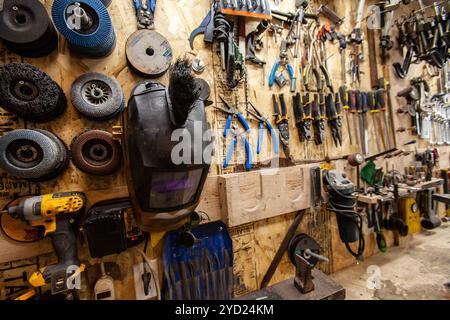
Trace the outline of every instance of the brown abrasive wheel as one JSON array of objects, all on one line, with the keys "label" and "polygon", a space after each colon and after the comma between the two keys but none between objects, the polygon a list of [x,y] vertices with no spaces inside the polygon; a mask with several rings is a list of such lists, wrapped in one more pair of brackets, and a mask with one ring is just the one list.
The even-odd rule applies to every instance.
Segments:
[{"label": "brown abrasive wheel", "polygon": [[82,171],[94,175],[108,175],[113,173],[119,169],[121,162],[121,148],[119,143],[113,139],[113,135],[108,132],[100,130],[89,130],[76,137],[74,140],[71,147],[72,160],[75,166]]}]

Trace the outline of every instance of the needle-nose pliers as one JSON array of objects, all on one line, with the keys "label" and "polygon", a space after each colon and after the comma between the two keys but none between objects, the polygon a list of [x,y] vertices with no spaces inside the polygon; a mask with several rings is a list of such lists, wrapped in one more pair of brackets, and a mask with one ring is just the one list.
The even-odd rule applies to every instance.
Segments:
[{"label": "needle-nose pliers", "polygon": [[245,136],[245,132],[239,132],[237,128],[233,125],[230,129],[231,132],[233,136],[233,139],[228,149],[225,160],[223,166],[224,170],[228,167],[234,152],[234,150],[237,144],[237,137],[240,136],[243,143],[244,143],[245,151],[246,158],[245,167],[247,170],[251,170],[252,167],[251,152],[249,143]]},{"label": "needle-nose pliers", "polygon": [[268,119],[269,118],[264,117],[260,111],[256,109],[254,105],[250,102],[249,103],[249,104],[251,108],[246,111],[251,115],[257,120],[259,121],[259,131],[257,147],[257,154],[259,155],[261,152],[263,137],[265,127],[267,127],[267,129],[272,138],[274,151],[276,155],[277,154],[279,153],[279,143],[277,135],[273,127]]},{"label": "needle-nose pliers", "polygon": [[232,124],[233,116],[236,116],[244,128],[246,133],[247,132],[251,129],[249,125],[243,116],[237,109],[233,107],[221,96],[220,97],[220,98],[224,104],[225,108],[217,106],[214,106],[214,108],[219,110],[227,114],[228,114],[228,116],[226,124],[223,135],[225,137],[227,136]]}]

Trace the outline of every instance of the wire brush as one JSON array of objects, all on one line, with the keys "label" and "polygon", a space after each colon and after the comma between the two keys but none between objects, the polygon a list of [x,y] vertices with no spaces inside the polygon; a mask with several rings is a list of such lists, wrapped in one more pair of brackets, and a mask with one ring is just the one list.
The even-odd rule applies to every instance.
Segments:
[{"label": "wire brush", "polygon": [[196,88],[195,78],[192,72],[191,65],[191,61],[185,57],[183,58],[178,58],[177,60],[170,70],[169,93],[174,112],[175,120],[179,125],[183,125],[186,121],[192,106],[198,98],[198,94]]}]

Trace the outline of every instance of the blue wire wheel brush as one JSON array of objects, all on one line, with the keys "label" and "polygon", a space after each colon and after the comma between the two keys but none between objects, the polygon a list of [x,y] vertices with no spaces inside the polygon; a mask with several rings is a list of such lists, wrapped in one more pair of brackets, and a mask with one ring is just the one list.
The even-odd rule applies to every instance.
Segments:
[{"label": "blue wire wheel brush", "polygon": [[99,0],[55,0],[52,7],[52,15],[55,26],[58,30],[68,42],[72,51],[78,54],[92,58],[100,58],[109,55],[115,47],[116,39],[114,31],[109,14],[104,4]]}]

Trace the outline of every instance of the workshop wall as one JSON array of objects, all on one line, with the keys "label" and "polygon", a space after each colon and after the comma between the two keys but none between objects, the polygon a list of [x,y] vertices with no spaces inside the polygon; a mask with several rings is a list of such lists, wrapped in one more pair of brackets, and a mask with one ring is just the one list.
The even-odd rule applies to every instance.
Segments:
[{"label": "workshop wall", "polygon": [[[175,57],[187,56],[191,58],[197,57],[205,62],[206,68],[200,76],[211,85],[211,99],[216,104],[220,104],[220,95],[237,104],[243,113],[245,109],[246,97],[270,119],[273,114],[272,93],[284,93],[287,104],[290,119],[294,119],[291,94],[288,85],[280,90],[275,86],[270,90],[267,83],[270,70],[279,53],[280,41],[269,32],[264,37],[265,46],[259,55],[267,62],[264,87],[262,68],[247,63],[247,86],[243,82],[234,91],[229,91],[225,84],[216,47],[212,48],[204,43],[200,35],[194,42],[194,50],[190,52],[188,40],[190,32],[198,26],[209,9],[210,0],[159,0],[156,7],[155,29],[169,40]],[[114,0],[108,9],[116,32],[117,42],[114,52],[108,57],[97,60],[81,58],[70,52],[63,37],[59,36],[58,49],[47,57],[38,59],[23,58],[8,51],[0,44],[0,65],[12,62],[25,62],[33,64],[48,73],[62,88],[69,98],[72,81],[85,72],[100,72],[118,79],[122,86],[127,100],[133,87],[141,78],[133,74],[127,66],[125,55],[125,44],[128,37],[137,29],[134,9],[131,1]],[[233,243],[235,284],[235,295],[241,295],[257,289],[265,272],[296,213],[283,215],[230,228]],[[0,171],[0,207],[21,195],[62,191],[82,191],[105,190],[126,185],[123,167],[117,174],[105,177],[94,177],[77,170],[72,164],[59,178],[43,183],[34,183],[18,179]],[[4,279],[19,275],[24,271],[29,272],[54,260],[49,241],[45,240],[37,244],[21,245],[13,243],[0,234],[0,298],[7,298]],[[323,210],[308,213],[298,230],[311,234],[322,246],[324,254],[330,258],[330,264],[322,264],[318,267],[327,273],[331,273],[356,263],[355,259],[349,255],[339,238],[335,215]],[[64,114],[52,122],[40,124],[24,121],[0,109],[0,134],[16,128],[36,128],[48,130],[58,135],[69,146],[75,137],[87,129],[101,129],[110,131],[113,126],[121,123],[119,119],[98,123],[80,116],[68,99],[70,104]],[[323,159],[327,156],[333,158],[341,157],[359,151],[359,147],[349,141],[344,119],[342,147],[336,148],[327,127],[326,142],[320,146],[300,142],[294,121],[289,122],[291,133],[291,153],[295,161]],[[394,48],[391,52],[386,66],[378,65],[378,73],[390,80],[393,111],[403,104],[404,100],[395,98],[396,93],[408,85],[412,77],[421,76],[428,80],[431,87],[435,89],[438,80],[428,75],[423,64],[412,65],[407,80],[398,80],[391,67],[393,61],[402,61],[402,54]],[[242,166],[232,166],[224,171],[222,167],[227,145],[220,134],[224,127],[226,119],[222,113],[207,108],[208,120],[219,133],[215,140],[215,157],[211,169],[210,176],[242,172]],[[134,292],[131,268],[136,255],[131,251],[118,256],[108,257],[108,261],[116,260],[121,269],[121,275],[116,282],[117,296],[122,299],[134,299]],[[357,1],[335,1],[327,2],[338,14],[345,17],[344,23],[337,29],[347,35],[353,30]],[[326,44],[327,63],[335,88],[342,84],[338,42]],[[391,133],[391,142],[395,134],[398,147],[406,150],[425,149],[429,143],[407,133]],[[256,155],[257,134],[253,134],[251,140],[254,169],[264,166],[264,162],[273,158],[272,147],[270,141],[265,142],[262,154]],[[369,114],[369,154],[375,154],[385,149],[385,138],[373,125]],[[402,171],[413,159],[413,154],[392,159],[377,160],[377,165]],[[285,255],[271,283],[287,279],[293,276],[294,269]],[[364,43],[365,57],[361,90],[370,90],[368,54],[368,46]],[[378,251],[373,234],[366,235],[366,256],[375,255]],[[356,169],[347,166],[345,161],[335,161],[334,166],[345,170],[354,182],[356,177]],[[395,127],[410,127],[408,116],[394,114]],[[441,146],[440,167],[448,167],[450,148]],[[282,0],[278,9],[293,12],[295,0]],[[250,21],[245,25],[245,34],[253,30],[258,22]],[[396,11],[395,18],[410,11],[414,4]],[[81,258],[90,259],[85,243],[81,249]],[[242,149],[238,147],[234,160],[244,160]],[[149,257],[159,258],[159,247],[149,251]],[[413,139],[419,142],[415,145],[403,147],[404,143]],[[393,234],[387,231],[388,247],[393,243]],[[53,0],[41,0],[49,11]],[[168,81],[167,74],[157,79],[165,85]],[[257,132],[258,124],[251,122],[252,131]],[[311,1],[311,6],[319,6],[323,1]],[[89,288],[85,288],[83,297],[90,297]],[[409,241],[408,237],[401,239],[401,246]],[[378,120],[378,128],[383,128],[383,124]],[[369,5],[377,1],[367,1]],[[396,32],[394,27],[393,40]]]}]

